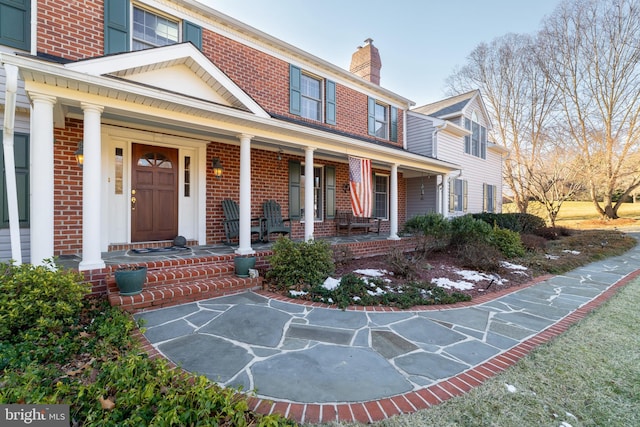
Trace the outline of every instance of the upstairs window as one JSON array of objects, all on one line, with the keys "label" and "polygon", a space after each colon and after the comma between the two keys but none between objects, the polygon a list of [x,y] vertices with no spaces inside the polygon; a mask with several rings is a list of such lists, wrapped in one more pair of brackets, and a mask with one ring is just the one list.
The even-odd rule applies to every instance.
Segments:
[{"label": "upstairs window", "polygon": [[104,32],[105,54],[111,54],[162,46],[188,41],[194,44],[198,49],[202,49],[202,28],[196,24],[170,16],[166,16],[131,4],[130,0],[104,0]]},{"label": "upstairs window", "polygon": [[160,46],[170,45],[179,42],[179,23],[135,6],[133,12],[132,50],[140,50]]},{"label": "upstairs window", "polygon": [[319,77],[307,72],[302,71],[299,67],[292,64],[290,66],[290,80],[289,84],[290,94],[290,113],[311,120],[322,122],[324,117],[324,123],[336,125],[336,87],[335,82]]},{"label": "upstairs window", "polygon": [[30,50],[31,18],[31,14],[30,10],[31,0],[0,0],[0,45],[4,45],[23,50]]},{"label": "upstairs window", "polygon": [[473,155],[481,158],[486,159],[487,137],[487,133],[486,128],[478,123],[478,120],[475,112],[473,112],[471,119],[467,118],[464,119],[464,125],[466,130],[472,131],[470,135],[465,136],[465,153]]},{"label": "upstairs window", "polygon": [[390,106],[378,101],[370,97],[368,99],[368,131],[369,135],[382,139],[397,142],[398,111],[396,107]]}]

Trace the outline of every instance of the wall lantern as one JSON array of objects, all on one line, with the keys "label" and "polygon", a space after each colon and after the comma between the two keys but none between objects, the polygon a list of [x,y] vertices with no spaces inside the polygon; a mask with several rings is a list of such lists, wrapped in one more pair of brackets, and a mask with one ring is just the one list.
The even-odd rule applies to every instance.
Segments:
[{"label": "wall lantern", "polygon": [[83,141],[79,141],[78,144],[76,151],[74,152],[75,158],[79,167],[83,167],[84,158],[83,149]]},{"label": "wall lantern", "polygon": [[345,183],[342,188],[344,193],[348,193],[350,188],[350,184],[349,183]]},{"label": "wall lantern", "polygon": [[219,158],[214,158],[212,163],[212,167],[214,174],[216,178],[220,179],[222,175],[224,169]]}]

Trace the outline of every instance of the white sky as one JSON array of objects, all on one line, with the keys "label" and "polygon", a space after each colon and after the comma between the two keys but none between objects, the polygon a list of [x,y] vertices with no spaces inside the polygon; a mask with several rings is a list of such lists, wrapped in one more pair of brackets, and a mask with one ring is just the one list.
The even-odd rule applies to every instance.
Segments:
[{"label": "white sky", "polygon": [[205,4],[247,24],[345,69],[349,68],[352,53],[368,38],[372,38],[382,60],[381,85],[415,102],[419,106],[445,98],[445,80],[458,67],[464,65],[468,54],[481,42],[488,42],[509,32],[533,34],[540,28],[541,19],[552,13],[563,0],[326,0],[319,1],[298,0],[198,0]]}]

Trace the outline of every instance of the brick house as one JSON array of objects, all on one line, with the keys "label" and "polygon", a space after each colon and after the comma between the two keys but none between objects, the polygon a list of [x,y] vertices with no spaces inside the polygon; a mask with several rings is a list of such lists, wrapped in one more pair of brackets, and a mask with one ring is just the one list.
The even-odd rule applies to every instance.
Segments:
[{"label": "brick house", "polygon": [[[292,218],[292,237],[301,239],[336,234],[335,212],[351,209],[349,157],[371,160],[373,215],[382,219],[382,231],[394,240],[407,218],[408,201],[422,197],[415,181],[426,177],[444,183],[461,169],[454,157],[447,161],[408,142],[407,122],[413,102],[380,86],[381,57],[370,39],[354,53],[349,72],[193,0],[0,0],[0,98],[4,154],[4,170],[3,228],[0,232],[0,256],[38,263],[53,256],[81,254],[80,271],[104,268],[100,253],[158,242],[171,242],[175,236],[184,236],[190,245],[212,245],[224,240],[222,200],[232,198],[240,205],[240,235],[236,254],[252,254],[251,218],[262,214],[262,202],[271,198],[281,205],[284,216]],[[454,124],[450,132],[461,147],[470,131]],[[446,194],[446,189],[435,187],[429,190]],[[429,209],[416,208],[412,215]]]}]

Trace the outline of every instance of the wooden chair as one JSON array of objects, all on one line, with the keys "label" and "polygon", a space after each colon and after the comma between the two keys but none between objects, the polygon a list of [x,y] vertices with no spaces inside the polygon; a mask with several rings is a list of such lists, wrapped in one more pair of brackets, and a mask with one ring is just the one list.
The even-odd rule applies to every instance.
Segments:
[{"label": "wooden chair", "polygon": [[[239,206],[233,199],[224,199],[222,202],[223,211],[225,218],[223,221],[223,226],[226,239],[225,244],[230,245],[232,244],[231,240],[239,238]],[[264,218],[252,218],[251,235],[257,234],[259,238],[255,241],[263,241],[263,224]],[[252,225],[257,221],[257,225]]]},{"label": "wooden chair", "polygon": [[291,222],[290,218],[282,218],[281,207],[275,200],[268,200],[263,203],[263,212],[265,220],[265,232],[263,236],[264,241],[269,241],[269,237],[271,233],[291,234]]}]

